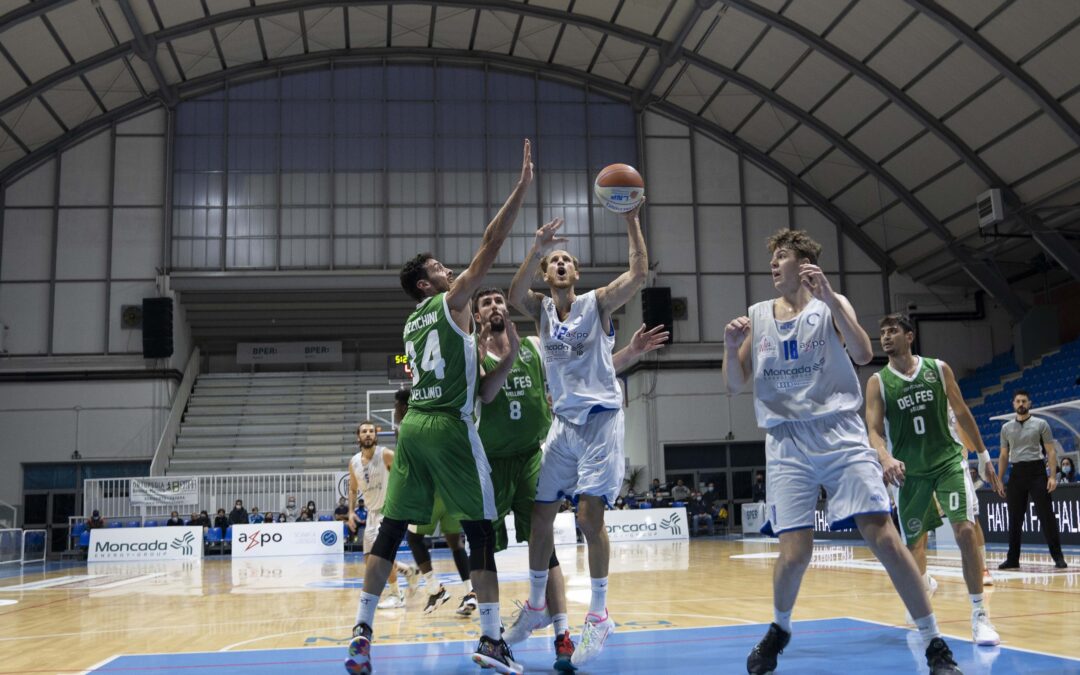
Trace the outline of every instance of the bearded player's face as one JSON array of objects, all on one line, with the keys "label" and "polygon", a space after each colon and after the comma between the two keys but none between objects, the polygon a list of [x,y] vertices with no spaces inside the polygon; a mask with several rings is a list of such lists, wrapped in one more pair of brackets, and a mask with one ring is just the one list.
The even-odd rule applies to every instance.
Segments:
[{"label": "bearded player's face", "polygon": [[490,293],[480,297],[477,301],[476,312],[478,321],[481,325],[488,326],[494,332],[500,332],[505,330],[508,311],[505,299],[501,293]]}]

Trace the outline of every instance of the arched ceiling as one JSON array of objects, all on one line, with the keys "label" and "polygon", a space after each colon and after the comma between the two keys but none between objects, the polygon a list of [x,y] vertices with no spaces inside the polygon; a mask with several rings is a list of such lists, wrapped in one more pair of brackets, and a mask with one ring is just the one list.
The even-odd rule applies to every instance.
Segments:
[{"label": "arched ceiling", "polygon": [[[766,167],[839,222],[847,234],[882,263],[928,283],[978,284],[1018,317],[1027,308],[1013,291],[1027,283],[1080,279],[1080,69],[1080,3],[1018,0],[759,0],[503,0],[336,2],[277,0],[9,0],[0,6],[0,111],[0,180],[9,180],[81,135],[149,105],[170,105],[230,79],[337,59],[374,57],[477,60],[542,71],[591,83],[700,127]],[[1014,237],[985,239],[978,234],[973,198],[990,186],[1001,188],[1012,215],[999,230]]]}]

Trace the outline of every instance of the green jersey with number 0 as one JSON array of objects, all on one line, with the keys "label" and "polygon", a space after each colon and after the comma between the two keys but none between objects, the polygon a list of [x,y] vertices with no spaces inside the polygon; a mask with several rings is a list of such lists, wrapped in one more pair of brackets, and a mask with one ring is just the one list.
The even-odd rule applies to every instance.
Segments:
[{"label": "green jersey with number 0", "polygon": [[460,329],[453,320],[446,302],[446,293],[440,293],[419,303],[406,322],[403,333],[405,349],[412,372],[412,387],[409,404],[410,410],[427,413],[443,413],[465,418],[472,415],[477,382],[478,364],[475,336]]},{"label": "green jersey with number 0", "polygon": [[[536,450],[545,439],[552,420],[550,408],[547,401],[544,373],[541,354],[531,339],[525,338],[521,343],[517,358],[502,388],[491,403],[482,404],[478,429],[487,455],[492,458],[507,457]],[[490,372],[499,366],[499,360],[490,355],[485,355],[482,361],[485,371]]]},{"label": "green jersey with number 0", "polygon": [[888,446],[894,457],[905,463],[905,473],[914,476],[927,476],[952,467],[958,467],[966,452],[955,436],[950,425],[948,400],[939,363],[934,359],[917,357],[919,361],[913,377],[908,378],[888,366],[878,372],[882,396],[885,403],[885,433]]}]

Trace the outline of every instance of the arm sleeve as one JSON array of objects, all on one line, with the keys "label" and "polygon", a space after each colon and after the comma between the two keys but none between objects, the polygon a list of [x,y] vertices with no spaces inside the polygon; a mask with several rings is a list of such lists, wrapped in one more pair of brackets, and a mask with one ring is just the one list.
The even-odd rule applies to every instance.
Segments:
[{"label": "arm sleeve", "polygon": [[1007,427],[1007,423],[1002,425],[1000,433],[1000,440],[1001,446],[1007,449],[1011,450],[1008,440]]},{"label": "arm sleeve", "polygon": [[1049,447],[1053,442],[1053,435],[1049,423],[1044,420],[1041,420],[1041,439],[1044,447]]}]

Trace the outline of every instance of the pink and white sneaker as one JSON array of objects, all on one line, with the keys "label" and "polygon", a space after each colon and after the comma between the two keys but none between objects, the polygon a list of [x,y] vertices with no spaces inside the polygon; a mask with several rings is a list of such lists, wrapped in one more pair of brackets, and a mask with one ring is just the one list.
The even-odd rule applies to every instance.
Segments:
[{"label": "pink and white sneaker", "polygon": [[546,606],[540,609],[532,608],[527,600],[520,608],[511,627],[504,632],[503,637],[507,644],[517,644],[528,638],[533,631],[552,625],[552,619]]},{"label": "pink and white sneaker", "polygon": [[576,666],[582,665],[593,659],[600,653],[607,639],[615,630],[615,624],[606,609],[603,617],[591,612],[587,614],[580,640],[572,656],[572,663]]}]

